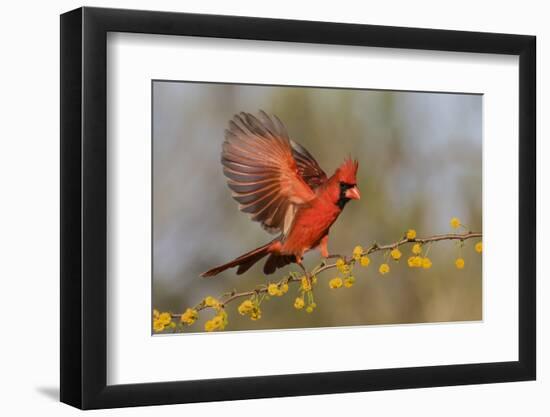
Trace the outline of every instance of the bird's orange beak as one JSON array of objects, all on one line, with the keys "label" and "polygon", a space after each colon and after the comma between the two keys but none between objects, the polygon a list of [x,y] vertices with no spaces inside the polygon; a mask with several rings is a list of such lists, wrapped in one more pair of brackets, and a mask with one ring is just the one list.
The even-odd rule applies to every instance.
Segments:
[{"label": "bird's orange beak", "polygon": [[345,191],[345,194],[346,198],[357,200],[360,200],[360,194],[358,189],[357,186],[353,186],[355,187],[350,188]]}]

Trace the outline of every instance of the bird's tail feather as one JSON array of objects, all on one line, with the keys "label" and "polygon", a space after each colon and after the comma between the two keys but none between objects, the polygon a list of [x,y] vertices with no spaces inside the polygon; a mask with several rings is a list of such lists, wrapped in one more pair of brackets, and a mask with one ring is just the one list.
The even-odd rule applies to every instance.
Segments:
[{"label": "bird's tail feather", "polygon": [[270,249],[273,241],[263,246],[244,254],[230,262],[213,268],[201,274],[202,277],[210,277],[214,276],[227,269],[238,266],[237,275],[239,275],[245,272],[250,268],[257,262],[270,253]]},{"label": "bird's tail feather", "polygon": [[295,262],[296,258],[294,255],[281,255],[274,253],[272,253],[265,263],[263,271],[267,276],[273,273],[279,268],[281,268],[293,262]]}]

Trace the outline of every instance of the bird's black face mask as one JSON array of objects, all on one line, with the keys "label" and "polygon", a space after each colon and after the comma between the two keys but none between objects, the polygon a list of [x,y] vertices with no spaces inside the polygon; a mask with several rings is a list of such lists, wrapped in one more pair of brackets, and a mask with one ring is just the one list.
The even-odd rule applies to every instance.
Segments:
[{"label": "bird's black face mask", "polygon": [[340,192],[338,201],[336,202],[337,206],[341,209],[345,208],[344,207],[350,199],[346,194],[346,191],[356,186],[355,184],[350,184],[343,182],[339,182],[340,188]]}]

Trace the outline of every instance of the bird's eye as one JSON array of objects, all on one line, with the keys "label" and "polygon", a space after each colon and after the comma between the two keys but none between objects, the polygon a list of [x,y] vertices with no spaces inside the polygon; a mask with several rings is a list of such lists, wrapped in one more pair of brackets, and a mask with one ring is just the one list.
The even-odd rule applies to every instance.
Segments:
[{"label": "bird's eye", "polygon": [[346,190],[354,187],[355,185],[356,184],[351,184],[343,182],[340,182],[340,186],[341,190],[345,191]]}]

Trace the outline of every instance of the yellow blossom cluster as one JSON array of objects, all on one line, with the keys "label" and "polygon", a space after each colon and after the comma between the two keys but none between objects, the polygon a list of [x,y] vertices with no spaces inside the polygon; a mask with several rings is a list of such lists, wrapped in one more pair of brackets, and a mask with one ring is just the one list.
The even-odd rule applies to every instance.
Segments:
[{"label": "yellow blossom cluster", "polygon": [[244,301],[239,305],[238,310],[239,314],[243,315],[247,315],[248,314],[252,311],[254,307],[254,303],[249,299],[248,299]]},{"label": "yellow blossom cluster", "polygon": [[388,264],[386,263],[384,263],[380,265],[379,270],[380,274],[384,275],[390,272],[390,268]]},{"label": "yellow blossom cluster", "polygon": [[220,301],[215,298],[211,296],[207,296],[203,301],[203,303],[206,307],[219,308],[220,306]]},{"label": "yellow blossom cluster", "polygon": [[337,270],[343,274],[349,274],[351,270],[351,269],[350,265],[346,263],[344,259],[340,258],[336,261],[336,268],[339,269]]},{"label": "yellow blossom cluster", "polygon": [[[410,256],[407,260],[407,265],[411,268],[418,268],[429,269],[432,267],[432,263],[431,259],[426,256],[422,256],[422,252],[423,248],[421,243],[415,243],[411,249],[413,256]],[[428,250],[429,252],[429,247]]]},{"label": "yellow blossom cluster", "polygon": [[481,241],[480,241],[476,243],[475,247],[475,251],[479,253],[483,252],[482,251],[482,248],[483,246]]},{"label": "yellow blossom cluster", "polygon": [[227,315],[226,311],[222,308],[220,308],[217,314],[211,319],[206,322],[204,326],[205,331],[210,332],[217,330],[224,330],[228,322]]},{"label": "yellow blossom cluster", "polygon": [[[303,293],[295,299],[294,304],[294,308],[298,310],[302,310],[306,306],[305,311],[308,313],[312,313],[314,309],[315,309],[317,305],[313,300],[313,296],[311,290],[310,292],[304,293]],[[306,301],[305,299],[307,296],[307,307],[306,305]]]},{"label": "yellow blossom cluster", "polygon": [[[422,249],[423,251],[422,243],[417,242],[413,244],[411,250],[412,254],[407,261],[408,266],[412,268],[417,268],[430,269],[432,266],[432,260],[426,256],[422,256]],[[386,258],[390,258],[397,262],[401,259],[402,253],[398,247],[405,242],[399,242],[396,246],[390,249],[386,254]],[[390,271],[390,266],[386,261],[380,265],[378,270],[381,275],[387,275]],[[415,229],[410,229],[406,232],[405,236],[408,241],[415,242],[417,234]]]},{"label": "yellow blossom cluster", "polygon": [[397,247],[393,249],[392,249],[390,253],[391,258],[397,261],[398,260],[401,258],[402,254],[398,248]]},{"label": "yellow blossom cluster", "polygon": [[415,239],[417,234],[415,229],[409,229],[406,234],[406,238],[409,240],[413,240]]},{"label": "yellow blossom cluster", "polygon": [[311,276],[313,277],[303,276],[300,279],[300,296],[296,297],[294,304],[294,308],[301,311],[305,306],[305,311],[308,313],[312,313],[316,306],[317,306],[313,298],[313,285],[316,285],[317,281],[316,275]]},{"label": "yellow blossom cluster", "polygon": [[422,257],[418,256],[412,256],[410,257],[409,257],[407,262],[409,267],[414,268],[418,268],[422,266]]},{"label": "yellow blossom cluster", "polygon": [[254,309],[253,310],[250,314],[250,319],[254,321],[261,319],[262,313],[261,309],[258,307]]},{"label": "yellow blossom cluster", "polygon": [[329,287],[332,289],[336,289],[342,287],[343,283],[343,280],[339,277],[335,277],[329,281]]},{"label": "yellow blossom cluster", "polygon": [[[210,332],[217,330],[224,330],[228,323],[227,314],[222,303],[216,298],[211,296],[208,296],[203,300],[202,305],[206,308],[211,308],[216,311],[216,315],[212,318],[204,323],[204,327],[205,331]],[[193,309],[189,309],[182,315],[181,320],[184,321],[183,317],[189,310],[188,316],[192,319],[194,315],[193,313]],[[198,313],[196,316],[198,317]]]},{"label": "yellow blossom cluster", "polygon": [[289,288],[288,282],[284,282],[281,284],[270,283],[268,286],[267,291],[270,296],[281,296],[287,293]]},{"label": "yellow blossom cluster", "polygon": [[431,259],[427,257],[423,257],[416,255],[417,256],[413,256],[409,257],[407,263],[409,267],[414,268],[420,268],[429,269],[432,267],[432,263]]},{"label": "yellow blossom cluster", "polygon": [[364,254],[364,249],[360,246],[356,246],[353,251],[352,256],[352,261],[348,264],[345,260],[341,258],[336,261],[336,267],[339,272],[345,276],[343,278],[339,277],[334,278],[329,281],[329,288],[333,289],[337,289],[343,286],[346,288],[350,288],[354,285],[356,280],[352,274],[352,266],[355,262],[359,262],[362,266],[366,267],[370,262],[369,258]]},{"label": "yellow blossom cluster", "polygon": [[239,314],[243,315],[248,315],[251,320],[260,320],[262,312],[260,308],[259,303],[256,297],[252,299],[248,299],[244,301],[239,305],[238,310]]},{"label": "yellow blossom cluster", "polygon": [[357,246],[353,249],[352,256],[355,261],[359,261],[363,255],[363,249],[361,246]]},{"label": "yellow blossom cluster", "polygon": [[425,269],[430,269],[432,266],[432,262],[430,258],[426,257],[425,257],[423,258],[422,259],[422,267]]},{"label": "yellow blossom cluster", "polygon": [[296,298],[294,304],[294,308],[298,309],[298,310],[302,309],[305,305],[304,297],[302,296]]},{"label": "yellow blossom cluster", "polygon": [[311,302],[306,308],[306,312],[308,313],[312,313],[316,307],[317,306],[315,302]]},{"label": "yellow blossom cluster", "polygon": [[188,308],[187,309],[181,316],[179,320],[183,323],[187,325],[192,325],[198,318],[198,312],[196,309]]},{"label": "yellow blossom cluster", "polygon": [[310,280],[305,276],[304,275],[301,279],[301,289],[306,292],[312,290],[312,284]]},{"label": "yellow blossom cluster", "polygon": [[461,222],[460,221],[457,217],[453,217],[450,221],[450,224],[453,229],[457,229],[461,226]]},{"label": "yellow blossom cluster", "polygon": [[154,308],[153,313],[153,328],[154,332],[161,332],[168,328],[174,328],[176,324],[172,322],[172,317],[170,313],[166,312],[160,312]]},{"label": "yellow blossom cluster", "polygon": [[345,288],[350,288],[354,285],[355,281],[355,277],[350,275],[351,276],[349,276],[345,278],[343,283]]},{"label": "yellow blossom cluster", "polygon": [[[465,265],[465,261],[461,255],[461,249],[465,243],[461,240],[459,248],[459,256],[455,260],[455,267],[460,270],[464,269]],[[466,228],[461,222],[459,218],[454,217],[450,220],[450,224],[453,229],[457,229],[460,227]],[[482,241],[478,241],[474,246],[474,250],[478,253],[482,253],[483,249],[483,245]]]}]

